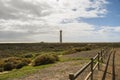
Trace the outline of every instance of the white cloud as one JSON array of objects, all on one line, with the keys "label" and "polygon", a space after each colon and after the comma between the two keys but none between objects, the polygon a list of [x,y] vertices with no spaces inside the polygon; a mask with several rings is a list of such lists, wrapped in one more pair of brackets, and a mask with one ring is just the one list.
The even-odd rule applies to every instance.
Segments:
[{"label": "white cloud", "polygon": [[31,20],[27,21],[17,20],[0,20],[0,26],[1,30],[0,31],[11,31],[15,32],[13,31],[18,32],[28,32],[35,33],[48,32],[49,30],[53,31],[51,30],[56,30],[56,27],[55,27],[51,25],[49,25],[45,23],[42,21],[37,21]]},{"label": "white cloud", "polygon": [[105,26],[101,27],[98,29],[97,28],[95,25],[91,25],[86,23],[81,22],[83,23],[73,23],[63,24],[61,29],[63,29],[63,32],[64,36],[63,36],[66,42],[69,41],[85,42],[110,42],[119,41],[119,37],[118,37],[120,33],[120,26],[111,26],[113,27],[109,26]]},{"label": "white cloud", "polygon": [[102,34],[106,33],[111,34],[109,33],[113,34],[114,32],[118,33],[116,32],[120,33],[120,26],[103,26],[102,25],[101,30],[98,31]]},{"label": "white cloud", "polygon": [[49,4],[51,4],[52,7],[49,11],[53,13],[52,14],[47,16],[47,15],[44,17],[42,18],[45,19],[49,22],[60,22],[61,20],[68,19],[72,19],[80,17],[88,18],[99,17],[103,17],[105,13],[106,15],[107,11],[105,8],[106,7],[102,7],[108,2],[103,1],[105,0],[100,1],[102,0],[97,0],[93,2],[92,2],[89,0],[66,0],[68,1],[64,0],[60,0],[58,3],[57,1],[55,6],[55,4],[53,4],[53,2],[50,0],[47,2],[51,1]]},{"label": "white cloud", "polygon": [[[93,17],[100,17],[100,14],[106,14],[106,10],[105,7],[102,7],[106,4],[105,0],[97,0],[92,2],[89,0],[60,0],[59,1],[55,0],[1,0],[1,3],[4,10],[4,8],[6,9],[2,12],[6,11],[6,14],[12,15],[18,18],[20,17],[18,16],[22,16],[23,18],[28,15],[34,17],[41,18],[39,17],[44,17],[48,19],[54,18],[55,19],[59,18],[61,19],[68,18],[68,19],[80,17],[88,17],[86,18]],[[12,12],[7,12],[7,10],[11,11]]]},{"label": "white cloud", "polygon": [[94,26],[86,23],[79,23],[75,22],[77,23],[71,23],[58,25],[60,26],[60,30],[61,28],[64,32],[64,34],[65,32],[67,36],[71,35],[72,36],[84,36],[88,35],[86,36],[91,35],[89,33],[94,30]]},{"label": "white cloud", "polygon": [[[6,40],[15,41],[22,41],[26,40],[31,41],[57,41],[57,40],[59,36],[59,30],[62,29],[63,31],[64,36],[63,36],[65,41],[107,41],[110,37],[110,35],[114,35],[113,32],[118,32],[119,34],[120,28],[120,27],[109,27],[103,26],[105,27],[100,28],[100,30],[96,30],[96,26],[89,24],[85,22],[80,21],[76,21],[76,18],[87,18],[104,17],[107,13],[105,6],[108,2],[105,0],[0,0],[0,38],[2,35],[2,39],[1,37],[0,41],[8,41]],[[67,23],[62,23],[62,21],[64,21]],[[100,39],[103,38],[105,39]]]}]

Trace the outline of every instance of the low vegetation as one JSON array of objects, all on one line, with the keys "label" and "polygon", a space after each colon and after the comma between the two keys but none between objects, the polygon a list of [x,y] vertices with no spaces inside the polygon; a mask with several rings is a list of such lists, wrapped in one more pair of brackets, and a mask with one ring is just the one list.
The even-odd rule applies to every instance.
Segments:
[{"label": "low vegetation", "polygon": [[53,63],[60,60],[59,59],[59,58],[57,54],[54,54],[50,53],[52,54],[48,53],[50,54],[46,53],[44,54],[38,55],[33,61],[32,63],[31,60],[31,59],[27,57],[27,58],[12,57],[6,58],[1,60],[0,63],[0,72],[7,71],[9,71],[13,69],[19,69],[30,64],[33,64],[33,66],[37,66],[42,65]]},{"label": "low vegetation", "polygon": [[53,63],[59,60],[58,55],[54,54],[48,54],[44,53],[46,54],[42,54],[36,57],[33,63],[33,66],[37,66],[47,64]]},{"label": "low vegetation", "polygon": [[48,65],[34,66],[36,67],[30,66],[26,66],[20,69],[13,69],[12,71],[4,73],[5,74],[0,74],[0,80],[14,80],[14,78],[18,78],[32,74],[36,73],[38,70],[46,68],[51,66],[54,64],[46,64]]},{"label": "low vegetation", "polygon": [[[0,62],[0,72],[7,71],[9,71],[13,69],[19,69],[30,64],[34,65],[32,66],[46,65],[44,64],[56,63],[54,62],[59,61],[59,56],[58,58],[59,54],[58,54],[54,52],[55,53],[48,53],[36,54],[38,55],[30,53],[28,53],[21,56],[23,57],[13,57],[3,58]],[[77,52],[91,50],[91,48],[87,47],[82,47],[78,48],[73,48],[66,50],[62,52],[62,55],[72,54]]]},{"label": "low vegetation", "polygon": [[87,47],[78,47],[80,48],[76,47],[78,48],[73,48],[66,50],[62,53],[62,55],[71,54],[78,52],[91,50],[91,48],[86,46]]},{"label": "low vegetation", "polygon": [[13,69],[19,69],[23,67],[23,66],[27,66],[31,61],[30,59],[24,58],[12,57],[8,57],[10,58],[6,58],[0,61],[0,68],[1,70],[0,71],[9,71]]},{"label": "low vegetation", "polygon": [[[44,64],[56,63],[54,62],[59,61],[59,57],[57,56],[61,55],[61,54],[57,54],[58,52],[53,52],[51,53],[46,52],[40,53],[42,54],[38,53],[34,54],[36,53],[28,53],[18,56],[20,57],[15,56],[17,57],[9,57],[1,59],[0,64],[0,72],[7,71],[9,71],[13,69],[19,69],[30,64],[34,65],[32,66],[46,65]],[[87,45],[86,47],[70,47],[69,49],[63,50],[65,51],[57,50],[54,51],[59,51],[60,52],[61,51],[61,53],[62,51],[62,55],[72,54],[77,52],[91,50],[91,47],[90,49]],[[55,47],[51,47],[49,48],[53,48]]]},{"label": "low vegetation", "polygon": [[32,58],[33,56],[33,54],[32,53],[28,53],[21,56],[24,58]]},{"label": "low vegetation", "polygon": [[[104,46],[115,47],[120,47],[120,44],[118,43],[65,43],[61,44],[57,43],[10,43],[2,44],[1,42],[0,47],[0,59],[4,58],[17,56],[18,57],[22,55],[25,55],[23,56],[27,57],[29,56],[30,58],[33,54],[33,53],[48,52],[57,52],[55,53],[60,52],[62,52],[69,49],[76,48],[85,47],[87,46],[91,48],[91,49],[95,48],[99,48]],[[32,52],[32,55],[31,54]]]},{"label": "low vegetation", "polygon": [[[54,63],[58,61],[60,62],[77,60],[81,60],[83,58],[75,58],[77,57],[73,58],[66,59],[60,60],[63,59],[59,56],[65,56],[71,54],[72,54],[83,51],[87,51],[92,49],[99,48],[107,45],[101,44],[103,45],[99,44],[95,45],[97,44],[80,43],[66,43],[62,44],[56,43],[33,43],[35,44],[29,43],[31,44],[0,44],[0,72],[9,71],[9,77],[11,75],[12,75],[11,78],[14,74],[14,76],[19,76],[17,75],[21,76],[22,74],[22,76],[30,72],[29,71],[32,73],[34,70],[35,68],[35,71],[42,67],[43,65],[43,67]],[[4,74],[6,75],[0,75],[4,77],[5,78],[1,80],[6,80],[8,76],[7,76],[8,74]],[[19,73],[19,71],[22,71],[24,72]],[[13,75],[11,74],[10,73],[14,73]],[[24,70],[22,69],[27,69],[25,70],[23,71]],[[18,70],[18,73],[15,73],[17,72]],[[32,69],[33,71],[30,70]],[[15,70],[16,72],[14,72]]]}]

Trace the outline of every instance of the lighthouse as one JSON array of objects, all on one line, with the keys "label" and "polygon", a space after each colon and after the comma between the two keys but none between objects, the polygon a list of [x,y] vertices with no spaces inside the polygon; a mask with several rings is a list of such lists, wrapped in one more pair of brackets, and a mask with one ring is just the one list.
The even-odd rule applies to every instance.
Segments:
[{"label": "lighthouse", "polygon": [[60,30],[60,43],[62,43],[62,30]]}]

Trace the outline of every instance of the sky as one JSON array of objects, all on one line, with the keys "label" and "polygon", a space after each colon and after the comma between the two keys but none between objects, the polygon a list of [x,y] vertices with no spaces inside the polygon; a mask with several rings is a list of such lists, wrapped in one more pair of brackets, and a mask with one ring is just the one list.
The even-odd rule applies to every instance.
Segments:
[{"label": "sky", "polygon": [[119,38],[120,32],[120,5],[120,0],[0,0],[0,43],[17,42],[59,42],[59,31],[62,30],[63,32],[63,42],[120,42],[120,36]]}]

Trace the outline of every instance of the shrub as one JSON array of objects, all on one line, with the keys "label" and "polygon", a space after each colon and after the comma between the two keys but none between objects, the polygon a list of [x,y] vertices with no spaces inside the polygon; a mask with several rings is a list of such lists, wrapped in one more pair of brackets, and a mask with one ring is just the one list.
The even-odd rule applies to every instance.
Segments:
[{"label": "shrub", "polygon": [[1,60],[0,63],[0,68],[3,67],[4,62]]},{"label": "shrub", "polygon": [[24,58],[20,61],[25,62],[28,64],[32,63],[31,62],[31,59],[27,58]]},{"label": "shrub", "polygon": [[76,50],[74,48],[72,49],[67,50],[62,53],[63,55],[76,53]]},{"label": "shrub", "polygon": [[33,54],[29,54],[31,53],[23,55],[24,58],[32,58],[33,56]]},{"label": "shrub", "polygon": [[59,59],[58,55],[54,54],[51,55],[55,58],[55,61],[59,61]]},{"label": "shrub", "polygon": [[76,52],[85,51],[91,50],[91,48],[89,47],[82,47],[80,48],[75,48]]},{"label": "shrub", "polygon": [[40,53],[35,53],[35,56],[33,57],[36,57],[40,55]]},{"label": "shrub", "polygon": [[23,58],[21,61],[21,62],[16,65],[16,69],[19,69],[25,66],[26,66],[31,63],[31,60],[27,58]]},{"label": "shrub", "polygon": [[66,50],[62,53],[63,55],[77,53],[75,52],[87,51],[92,49],[89,47],[81,47],[79,48],[74,48]]},{"label": "shrub", "polygon": [[4,67],[4,62],[2,61],[0,61],[0,72],[3,72],[4,70],[3,65]]},{"label": "shrub", "polygon": [[0,68],[5,69],[3,70],[7,71],[17,68],[15,69],[19,69],[23,67],[24,66],[28,65],[31,61],[31,60],[27,58],[22,58],[14,57],[11,57],[7,58],[0,62]]},{"label": "shrub", "polygon": [[92,49],[89,47],[83,47],[82,46],[81,51],[87,51]]},{"label": "shrub", "polygon": [[20,62],[22,63],[18,63],[16,66],[16,69],[19,69],[23,67],[23,66],[27,66],[28,64],[25,62]]},{"label": "shrub", "polygon": [[34,61],[33,64],[33,66],[36,66],[46,64],[53,63],[58,60],[59,60],[57,55],[53,54],[42,54],[38,56],[37,56]]},{"label": "shrub", "polygon": [[0,72],[3,72],[4,70],[4,68],[0,68]]},{"label": "shrub", "polygon": [[10,63],[11,63],[11,62],[15,64],[19,63],[22,59],[23,58],[14,57],[11,57],[4,59],[4,62],[8,63],[6,62]]},{"label": "shrub", "polygon": [[21,58],[15,57],[12,57],[5,59],[5,62],[11,62],[15,64],[22,63],[20,62],[25,62],[29,64],[31,61],[30,59],[26,58]]},{"label": "shrub", "polygon": [[12,63],[5,63],[4,66],[4,71],[9,71],[13,69],[14,68],[14,64]]},{"label": "shrub", "polygon": [[75,48],[76,52],[81,52],[81,48]]}]

